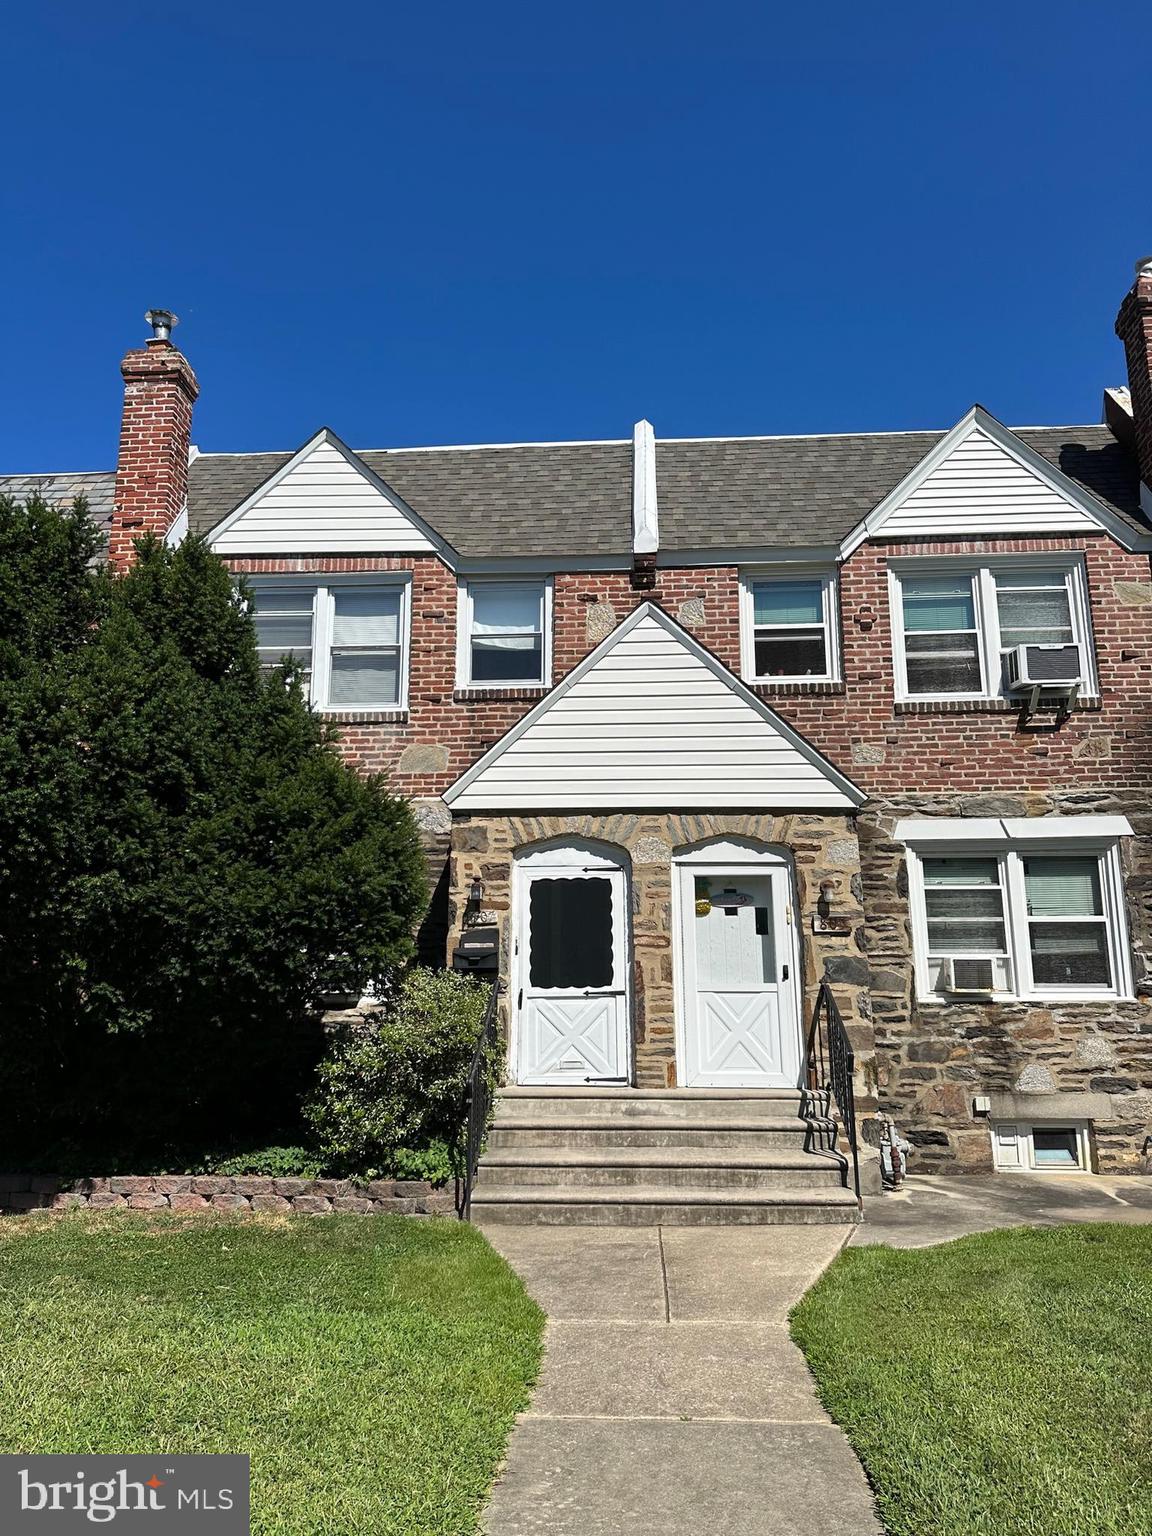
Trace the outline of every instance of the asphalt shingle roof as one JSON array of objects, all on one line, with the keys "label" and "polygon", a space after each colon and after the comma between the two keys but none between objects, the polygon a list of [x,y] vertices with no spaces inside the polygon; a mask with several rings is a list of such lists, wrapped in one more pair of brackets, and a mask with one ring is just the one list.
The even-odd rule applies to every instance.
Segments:
[{"label": "asphalt shingle roof", "polygon": [[94,472],[64,472],[53,474],[0,476],[0,493],[22,502],[37,493],[46,501],[54,505],[70,505],[77,497],[84,496],[87,501],[89,514],[106,535],[111,520],[115,479],[115,471]]},{"label": "asphalt shingle roof", "polygon": [[[944,436],[943,431],[756,439],[658,440],[656,452],[661,549],[667,552],[713,546],[813,546],[840,542]],[[583,554],[627,554],[631,540],[631,444],[623,442],[424,450],[362,450],[362,459],[463,556],[579,556]],[[1017,435],[1141,532],[1149,531],[1140,509],[1136,463],[1105,426],[1021,429]],[[208,531],[292,456],[283,454],[203,455],[193,462],[189,511],[193,530]]]},{"label": "asphalt shingle roof", "polygon": [[[663,440],[656,443],[661,550],[667,552],[714,547],[808,547],[839,543],[945,435],[941,431],[752,439]],[[464,557],[578,558],[584,555],[627,555],[631,546],[631,443],[621,442],[362,451],[359,456],[424,520]],[[1141,512],[1136,462],[1105,426],[1018,428],[1017,435],[1142,534],[1150,530]],[[282,453],[200,454],[191,464],[189,506],[192,531],[210,531],[293,456]],[[110,473],[0,477],[0,491],[23,496],[34,487],[57,502],[86,494],[94,516],[105,527],[110,516],[114,476]]]}]

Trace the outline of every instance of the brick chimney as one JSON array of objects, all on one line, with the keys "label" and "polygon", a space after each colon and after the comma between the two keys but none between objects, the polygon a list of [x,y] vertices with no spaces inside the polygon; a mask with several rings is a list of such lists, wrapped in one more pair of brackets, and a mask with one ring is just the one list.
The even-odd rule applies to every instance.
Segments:
[{"label": "brick chimney", "polygon": [[109,560],[122,569],[134,560],[134,541],[150,531],[163,539],[186,510],[192,408],[200,390],[191,366],[170,339],[177,317],[166,310],[149,310],[146,317],[154,332],[144,348],[128,351],[121,366],[125,389],[112,521],[109,536]]},{"label": "brick chimney", "polygon": [[1142,500],[1146,510],[1152,512],[1152,256],[1137,262],[1135,283],[1121,305],[1116,323],[1116,332],[1123,343],[1126,354],[1134,446],[1142,483]]}]

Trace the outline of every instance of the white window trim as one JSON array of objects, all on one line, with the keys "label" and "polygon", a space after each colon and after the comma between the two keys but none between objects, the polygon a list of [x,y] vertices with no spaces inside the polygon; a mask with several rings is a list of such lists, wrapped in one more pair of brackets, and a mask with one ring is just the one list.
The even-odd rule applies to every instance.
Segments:
[{"label": "white window trim", "polygon": [[[411,644],[411,572],[370,572],[347,574],[293,573],[283,575],[263,574],[245,577],[253,591],[299,586],[313,591],[312,665],[308,699],[314,711],[325,714],[387,714],[407,711]],[[330,680],[334,608],[333,591],[351,586],[396,588],[400,592],[399,639],[400,660],[397,701],[393,703],[368,704],[326,703]]]},{"label": "white window trim", "polygon": [[[1134,994],[1118,839],[1074,839],[1054,828],[1051,839],[1029,839],[1010,842],[975,839],[927,841],[906,850],[917,998],[919,1003],[945,1005],[966,1001],[936,991],[930,986],[929,947],[923,865],[924,857],[996,857],[1001,863],[1001,879],[1012,990],[990,994],[995,1000],[1062,1002],[1102,1002],[1133,999]],[[1098,858],[1100,866],[1101,894],[1113,984],[1107,987],[1038,987],[1032,980],[1028,917],[1024,883],[1023,859],[1031,854],[1055,853]]]},{"label": "white window trim", "polygon": [[[458,579],[457,586],[456,689],[461,690],[482,689],[486,691],[513,692],[527,688],[550,687],[552,682],[552,631],[553,581],[551,577],[519,575],[472,575]],[[474,590],[485,585],[516,587],[542,592],[542,633],[541,678],[536,681],[473,681],[471,677],[471,639],[473,604],[472,599]]]},{"label": "white window trim", "polygon": [[[840,682],[841,673],[837,570],[824,565],[817,566],[798,564],[790,567],[747,568],[740,570],[740,618],[741,676],[745,682],[764,685],[801,683]],[[819,580],[822,586],[822,618],[825,640],[827,667],[822,674],[777,675],[761,676],[757,674],[755,660],[755,611],[754,588],[755,583],[806,581]]]},{"label": "white window trim", "polygon": [[[1020,697],[1005,691],[1002,686],[995,574],[1029,570],[1064,572],[1075,641],[1079,647],[1084,681],[1080,697],[1098,696],[1095,650],[1083,555],[1079,551],[1048,554],[1021,554],[998,556],[897,557],[889,560],[888,581],[896,702],[986,701]],[[955,574],[962,571],[974,575],[974,602],[982,684],[980,692],[925,694],[912,693],[908,690],[901,580],[903,576]]]},{"label": "white window trim", "polygon": [[[1065,1176],[1092,1173],[1088,1121],[1072,1117],[1058,1118],[1016,1119],[997,1119],[990,1124],[989,1129],[992,1144],[993,1166],[998,1173],[1053,1174]],[[1076,1135],[1078,1163],[1074,1166],[1037,1163],[1035,1157],[1034,1130],[1050,1128],[1073,1130]],[[1013,1131],[1015,1139],[1023,1153],[1023,1161],[1018,1164],[1002,1161],[999,1154],[1000,1144],[997,1133],[1001,1128]]]}]

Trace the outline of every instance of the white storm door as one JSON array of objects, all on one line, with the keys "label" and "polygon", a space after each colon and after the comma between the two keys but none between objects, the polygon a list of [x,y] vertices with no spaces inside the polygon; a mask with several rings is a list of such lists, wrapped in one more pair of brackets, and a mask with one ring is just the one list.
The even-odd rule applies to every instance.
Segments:
[{"label": "white storm door", "polygon": [[517,959],[518,1082],[522,1084],[557,1085],[628,1082],[627,912],[623,871],[611,868],[560,867],[525,870],[521,890]]},{"label": "white storm door", "polygon": [[789,914],[788,875],[784,869],[752,874],[714,873],[685,866],[681,871],[682,956],[685,1086],[754,1088],[795,1087],[799,1084],[801,1051],[796,1001],[797,981]]}]

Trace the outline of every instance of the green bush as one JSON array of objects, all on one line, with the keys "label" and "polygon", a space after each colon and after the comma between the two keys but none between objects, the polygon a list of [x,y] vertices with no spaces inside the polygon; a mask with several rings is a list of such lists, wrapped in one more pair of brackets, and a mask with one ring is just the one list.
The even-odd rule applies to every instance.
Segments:
[{"label": "green bush", "polygon": [[22,1166],[38,1146],[69,1142],[88,1169],[130,1149],[139,1171],[174,1147],[225,1148],[298,1140],[299,1105],[327,1043],[318,1016],[323,995],[376,987],[412,957],[412,934],[425,905],[425,866],[411,809],[377,776],[357,774],[338,755],[333,727],[309,708],[290,667],[267,675],[260,668],[252,617],[231,573],[200,539],[188,539],[176,549],[142,539],[138,562],[123,576],[91,566],[99,538],[80,505],[64,514],[35,499],[22,506],[0,497],[0,1103],[0,1158]]},{"label": "green bush", "polygon": [[385,1176],[391,1175],[399,1179],[426,1181],[434,1185],[442,1186],[450,1181],[457,1171],[454,1155],[454,1148],[442,1140],[434,1140],[427,1145],[419,1149],[398,1148],[392,1155],[389,1166],[385,1171]]},{"label": "green bush", "polygon": [[260,1175],[284,1178],[316,1178],[322,1175],[322,1165],[316,1154],[303,1147],[291,1146],[274,1146],[233,1156],[218,1162],[212,1167],[211,1172],[230,1177],[250,1175]]},{"label": "green bush", "polygon": [[487,987],[451,972],[414,968],[407,973],[391,1004],[366,1026],[354,1024],[334,1038],[328,1054],[318,1067],[319,1089],[306,1110],[323,1162],[335,1171],[373,1175],[396,1171],[402,1149],[408,1157],[428,1155],[434,1142],[456,1145],[464,1090],[488,997]]}]

